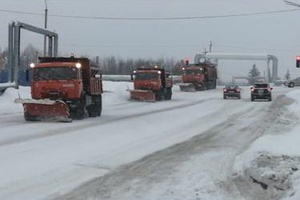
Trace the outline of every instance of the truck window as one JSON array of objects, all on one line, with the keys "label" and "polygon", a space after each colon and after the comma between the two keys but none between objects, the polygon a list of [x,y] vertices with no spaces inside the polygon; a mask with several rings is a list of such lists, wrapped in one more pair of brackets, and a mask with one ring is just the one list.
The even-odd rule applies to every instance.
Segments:
[{"label": "truck window", "polygon": [[204,73],[199,69],[187,69],[183,72],[187,75],[196,75]]},{"label": "truck window", "polygon": [[136,73],[135,76],[135,80],[148,80],[157,79],[159,78],[159,74],[155,73]]},{"label": "truck window", "polygon": [[34,69],[33,78],[35,81],[46,80],[68,80],[77,79],[78,77],[78,71],[76,68],[72,67],[47,67],[43,68],[38,68]]}]

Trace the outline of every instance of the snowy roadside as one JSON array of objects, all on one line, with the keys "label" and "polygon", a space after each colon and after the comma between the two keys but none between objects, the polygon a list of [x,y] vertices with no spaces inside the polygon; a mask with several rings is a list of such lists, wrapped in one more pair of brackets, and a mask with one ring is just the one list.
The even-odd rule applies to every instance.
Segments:
[{"label": "snowy roadside", "polygon": [[[278,199],[293,200],[300,199],[300,174],[298,170],[300,166],[300,148],[298,144],[300,127],[298,123],[300,109],[298,105],[300,90],[293,90],[285,96],[279,96],[267,110],[269,116],[263,120],[259,118],[255,120],[255,112],[237,117],[233,127],[221,126],[216,128],[208,133],[221,132],[213,135],[212,140],[200,140],[177,145],[165,151],[150,156],[124,167],[109,175],[92,181],[80,187],[75,191],[64,196],[60,199],[83,199],[88,196],[90,200],[144,199],[143,200],[157,199],[172,200],[176,199],[195,200],[205,199],[222,200],[274,200]],[[238,149],[244,145],[238,144],[245,142],[244,138],[251,137],[252,133],[260,136],[245,151],[238,155]],[[239,138],[235,138],[239,129],[251,126],[247,131],[243,132]],[[222,139],[224,132],[228,137],[223,142]],[[260,127],[254,127],[255,123],[260,121]],[[237,140],[231,143],[227,141],[234,138]],[[243,121],[244,116],[248,120],[249,124]],[[199,141],[204,141],[202,145],[199,146]]]},{"label": "snowy roadside", "polygon": [[[202,199],[225,200],[240,200],[244,199],[259,200],[281,199],[290,200],[300,199],[300,185],[299,162],[300,148],[296,141],[300,139],[298,135],[300,128],[298,124],[300,91],[296,88],[292,89],[284,96],[279,96],[287,92],[286,88],[279,88],[274,90],[277,96],[272,103],[264,102],[249,102],[247,87],[244,91],[244,98],[240,101],[223,101],[218,90],[205,92],[205,96],[199,96],[204,93],[187,94],[179,92],[178,88],[174,88],[175,98],[171,103],[147,104],[127,102],[128,95],[125,89],[130,84],[120,82],[112,84],[105,82],[107,91],[104,98],[105,109],[102,121],[111,117],[120,115],[129,116],[138,112],[146,111],[153,112],[153,109],[164,109],[169,112],[150,115],[149,120],[154,121],[160,118],[167,119],[172,115],[170,122],[170,130],[166,141],[170,141],[170,137],[185,136],[195,131],[195,135],[204,134],[185,143],[180,140],[172,147],[149,155],[142,159],[111,171],[112,173],[84,184],[70,193],[62,196],[61,200],[72,199],[82,200],[86,194],[89,200],[106,199],[112,200],[127,199],[151,200],[156,199],[170,200],[179,199],[195,200]],[[14,91],[7,90],[1,98],[3,105],[1,118],[4,119],[13,114],[11,123],[15,122],[15,115],[19,115],[20,126],[23,130],[30,125],[34,126],[36,130],[43,123],[24,123],[22,118],[22,109],[11,103],[16,96]],[[207,119],[206,123],[188,123],[194,129],[188,130],[182,127],[188,118],[182,115],[174,115],[182,111],[165,109],[173,103],[182,109],[185,104],[179,103],[186,99],[187,103],[198,102],[200,97],[203,101],[200,107],[189,107],[183,111],[194,116],[198,113],[196,109],[204,109],[202,115],[197,115],[198,119]],[[140,148],[132,148],[135,152],[143,147],[157,145],[147,138],[136,143]],[[15,126],[3,121],[3,125],[7,126],[7,132],[10,136]],[[134,120],[135,128],[145,129],[143,121]],[[127,157],[129,152],[121,153],[125,150],[120,149],[115,159]],[[132,131],[131,127],[118,132],[128,136]],[[95,155],[87,163],[97,163],[96,157],[101,160],[101,155]],[[29,94],[28,88],[23,88],[20,95],[24,97]],[[70,124],[68,126],[84,123],[92,123],[93,119]],[[208,121],[220,121],[212,127],[207,127]],[[160,135],[166,135],[162,125],[160,125]],[[75,132],[64,137],[72,137],[77,141]],[[88,139],[86,130],[84,130],[83,139]],[[97,149],[102,139],[98,141],[94,137],[92,141],[97,141]],[[63,143],[63,145],[71,145],[70,139]],[[133,136],[131,138],[141,137],[146,133]],[[90,147],[92,143],[90,141],[85,143]],[[52,126],[62,126],[62,124],[52,124]],[[6,150],[2,155],[10,155]],[[84,158],[92,155],[90,151]],[[180,129],[173,127],[178,124]],[[95,134],[102,138],[101,133]],[[183,116],[180,119],[174,116]],[[124,124],[129,124],[125,119]],[[106,134],[108,139],[111,134]],[[112,125],[114,133],[116,129]],[[147,145],[143,146],[143,140]],[[74,178],[78,179],[78,173]],[[163,139],[159,137],[159,142]],[[32,157],[29,152],[28,156]]]},{"label": "snowy roadside", "polygon": [[238,156],[236,160],[233,173],[233,177],[241,193],[251,199],[267,200],[272,199],[296,200],[300,199],[300,171],[300,150],[299,146],[300,136],[300,127],[299,122],[300,114],[300,108],[299,104],[300,100],[300,90],[293,90],[280,99],[283,106],[281,110],[277,115],[268,130],[266,134],[255,141],[248,150]]}]

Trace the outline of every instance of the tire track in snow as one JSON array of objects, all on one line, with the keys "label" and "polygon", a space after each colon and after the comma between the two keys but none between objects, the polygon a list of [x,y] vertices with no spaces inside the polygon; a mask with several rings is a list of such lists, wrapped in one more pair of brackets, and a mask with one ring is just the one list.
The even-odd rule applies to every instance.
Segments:
[{"label": "tire track in snow", "polygon": [[[213,99],[216,99],[214,98],[206,98],[208,99],[203,99],[198,101],[190,102],[173,106],[168,107],[157,110],[153,110],[139,113],[131,115],[128,115],[111,118],[105,118],[105,116],[101,116],[100,118],[88,118],[92,120],[84,121],[79,121],[84,123],[73,123],[67,124],[67,127],[60,128],[56,128],[49,130],[39,132],[38,134],[22,136],[18,137],[19,138],[8,139],[4,141],[0,141],[0,147],[3,146],[15,144],[23,142],[51,137],[59,135],[68,134],[73,132],[76,131],[87,129],[92,127],[105,125],[113,123],[116,123],[123,120],[133,119],[145,116],[173,110],[177,109],[181,109],[197,105]],[[24,123],[20,124],[18,125],[24,126]],[[13,125],[16,126],[16,124]],[[86,120],[88,119],[83,119]],[[99,121],[97,120],[100,119]]]},{"label": "tire track in snow", "polygon": [[[197,169],[201,175],[201,170],[209,170],[204,173],[209,173],[212,177],[212,181],[215,185],[214,190],[208,189],[212,192],[218,193],[220,189],[228,193],[232,196],[231,200],[235,199],[240,200],[244,194],[240,194],[233,180],[231,179],[230,174],[236,155],[247,149],[250,144],[262,135],[268,133],[269,129],[276,124],[276,120],[281,113],[280,107],[285,104],[281,101],[282,96],[270,104],[266,103],[267,106],[260,106],[259,103],[254,103],[254,108],[250,107],[246,110],[230,115],[227,120],[210,129],[203,134],[198,135],[189,140],[160,151],[156,152],[130,164],[117,168],[113,171],[101,177],[90,181],[80,187],[65,195],[55,198],[56,200],[81,199],[100,199],[104,200],[125,199],[141,199],[146,196],[149,199],[157,199],[157,196],[151,197],[147,196],[149,191],[157,189],[161,183],[165,184],[166,182],[171,185],[166,192],[161,194],[167,197],[159,196],[162,199],[182,199],[175,196],[176,192],[176,188],[172,187],[176,181],[176,174],[180,169],[176,168],[194,157],[198,158]],[[199,195],[200,189],[195,186],[195,199],[200,199]],[[215,166],[214,169],[209,169],[206,165],[206,161]],[[209,155],[217,156],[220,159],[212,159]],[[247,118],[255,118],[255,120],[251,120],[247,124]],[[213,155],[208,153],[214,152]],[[231,149],[230,151],[225,149]],[[166,188],[164,184],[163,188]]]},{"label": "tire track in snow", "polygon": [[[93,180],[87,183],[67,194],[63,196],[54,198],[59,200],[78,199],[100,199],[104,200],[109,199],[131,199],[133,196],[125,196],[128,192],[132,194],[137,193],[134,199],[138,199],[146,195],[150,188],[154,187],[155,185],[171,178],[177,170],[177,167],[188,161],[192,155],[204,154],[210,151],[215,151],[222,148],[228,148],[233,149],[240,148],[235,146],[230,139],[223,140],[228,135],[230,135],[231,140],[237,136],[230,134],[237,124],[239,126],[239,120],[254,115],[258,110],[251,107],[246,110],[234,114],[228,117],[228,119],[222,122],[205,132],[194,137],[189,140],[160,151],[158,151],[130,164],[118,168],[104,176]],[[248,130],[248,135],[252,135],[252,132],[257,132],[256,137],[252,137],[248,142],[252,142],[257,136],[261,132],[260,127],[250,126],[253,127]],[[239,143],[239,145],[243,146],[248,144]],[[220,160],[216,160],[218,166]],[[224,166],[223,163],[220,165]]]}]

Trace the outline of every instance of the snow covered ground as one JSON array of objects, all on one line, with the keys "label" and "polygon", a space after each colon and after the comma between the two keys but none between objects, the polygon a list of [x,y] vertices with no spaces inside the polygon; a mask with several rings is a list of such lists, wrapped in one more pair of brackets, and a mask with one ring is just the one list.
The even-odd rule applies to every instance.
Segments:
[{"label": "snow covered ground", "polygon": [[243,87],[242,100],[223,100],[221,86],[215,90],[188,93],[179,91],[178,87],[174,86],[172,100],[152,103],[129,101],[126,89],[133,86],[128,82],[114,82],[104,81],[103,112],[101,117],[81,120],[75,120],[71,123],[43,122],[24,122],[22,106],[12,102],[20,95],[23,99],[30,97],[29,87],[21,87],[17,90],[9,88],[0,97],[0,199],[11,200],[70,199],[95,200],[112,199],[110,200],[129,199],[150,200],[154,199],[169,200],[180,199],[249,200],[280,199],[293,200],[300,199],[300,145],[298,145],[300,128],[299,124],[300,110],[300,90],[296,88],[274,87],[272,102],[251,102],[249,87]]}]

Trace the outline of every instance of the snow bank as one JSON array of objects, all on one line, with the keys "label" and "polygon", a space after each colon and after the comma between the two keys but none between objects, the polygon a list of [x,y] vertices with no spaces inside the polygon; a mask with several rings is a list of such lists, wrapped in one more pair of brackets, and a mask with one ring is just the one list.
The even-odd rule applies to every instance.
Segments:
[{"label": "snow bank", "polygon": [[294,90],[286,94],[286,97],[283,99],[287,105],[282,110],[282,112],[278,113],[278,119],[275,123],[275,127],[271,128],[270,134],[265,135],[257,140],[243,153],[237,157],[234,165],[233,178],[237,183],[237,185],[243,185],[240,189],[241,193],[245,193],[254,199],[266,200],[273,199],[297,200],[300,199],[300,171],[300,150],[299,146],[300,136],[300,124],[298,124],[300,116],[300,108],[299,104],[300,98],[300,90]]}]

